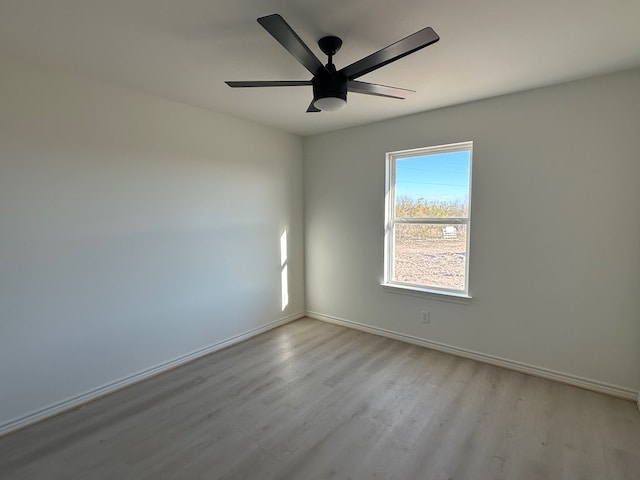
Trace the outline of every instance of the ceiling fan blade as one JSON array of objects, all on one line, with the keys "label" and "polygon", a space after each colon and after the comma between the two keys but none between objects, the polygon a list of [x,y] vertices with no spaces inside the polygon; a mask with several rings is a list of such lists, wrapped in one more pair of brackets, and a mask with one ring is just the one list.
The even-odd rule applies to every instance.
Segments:
[{"label": "ceiling fan blade", "polygon": [[310,72],[314,75],[319,71],[325,69],[325,67],[280,15],[276,14],[258,18],[257,21],[292,55]]},{"label": "ceiling fan blade", "polygon": [[310,80],[308,81],[226,81],[225,83],[229,86],[233,88],[261,87],[279,87],[302,86],[309,86],[313,84]]},{"label": "ceiling fan blade", "polygon": [[351,92],[379,96],[398,99],[404,99],[416,92],[413,90],[405,89],[397,87],[394,87],[351,80],[353,81],[348,81],[348,91]]},{"label": "ceiling fan blade", "polygon": [[348,80],[352,80],[366,74],[438,41],[440,37],[436,33],[431,27],[427,27],[370,55],[340,70],[347,78]]},{"label": "ceiling fan blade", "polygon": [[306,111],[308,113],[314,113],[319,112],[322,111],[314,106],[314,102],[313,99]]}]

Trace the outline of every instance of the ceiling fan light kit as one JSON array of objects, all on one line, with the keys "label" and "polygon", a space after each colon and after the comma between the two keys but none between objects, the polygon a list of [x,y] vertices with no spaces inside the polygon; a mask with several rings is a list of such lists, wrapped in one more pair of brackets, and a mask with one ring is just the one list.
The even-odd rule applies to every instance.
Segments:
[{"label": "ceiling fan light kit", "polygon": [[320,98],[316,99],[313,103],[314,107],[322,111],[335,111],[340,109],[347,105],[346,98],[342,98],[333,96],[327,96]]},{"label": "ceiling fan light kit", "polygon": [[275,14],[258,18],[258,22],[294,57],[313,75],[312,81],[226,81],[227,85],[233,88],[298,86],[313,85],[313,99],[306,112],[310,113],[339,110],[347,105],[347,91],[364,94],[399,99],[403,99],[415,92],[411,90],[358,81],[359,77],[434,43],[440,39],[432,28],[427,27],[337,71],[332,59],[342,45],[342,40],[334,35],[321,38],[318,42],[321,51],[328,56],[328,62],[324,66],[280,15]]}]

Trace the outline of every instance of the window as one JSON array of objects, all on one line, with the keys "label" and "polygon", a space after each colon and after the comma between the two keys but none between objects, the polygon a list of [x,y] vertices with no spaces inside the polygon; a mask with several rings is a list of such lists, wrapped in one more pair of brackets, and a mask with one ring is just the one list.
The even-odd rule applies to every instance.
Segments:
[{"label": "window", "polygon": [[386,212],[384,285],[428,292],[464,297],[470,296],[468,288],[472,141],[453,144],[387,153],[386,163]]}]

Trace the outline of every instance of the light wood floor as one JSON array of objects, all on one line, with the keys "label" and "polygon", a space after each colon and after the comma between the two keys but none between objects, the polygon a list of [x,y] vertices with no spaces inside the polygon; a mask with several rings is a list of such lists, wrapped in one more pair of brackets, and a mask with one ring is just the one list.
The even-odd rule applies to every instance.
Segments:
[{"label": "light wood floor", "polygon": [[329,324],[303,319],[252,339],[0,439],[0,479],[122,480],[133,479],[279,479],[405,479],[484,480],[640,479],[640,415],[634,403]]}]

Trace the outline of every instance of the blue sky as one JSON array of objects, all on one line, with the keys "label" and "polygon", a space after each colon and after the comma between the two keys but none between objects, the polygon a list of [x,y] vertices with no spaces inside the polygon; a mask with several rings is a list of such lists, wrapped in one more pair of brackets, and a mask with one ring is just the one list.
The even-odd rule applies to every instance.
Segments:
[{"label": "blue sky", "polygon": [[396,160],[396,197],[407,196],[417,199],[454,201],[468,198],[469,183],[469,151],[460,151],[401,158]]}]

